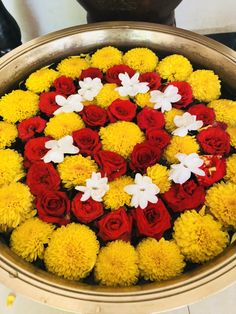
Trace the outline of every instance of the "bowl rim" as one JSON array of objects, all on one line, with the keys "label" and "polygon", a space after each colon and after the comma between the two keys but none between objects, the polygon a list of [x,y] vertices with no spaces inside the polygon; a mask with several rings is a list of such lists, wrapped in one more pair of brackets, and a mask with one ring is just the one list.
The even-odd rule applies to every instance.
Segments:
[{"label": "bowl rim", "polygon": [[[89,303],[97,313],[102,310],[106,313],[110,307],[119,304],[118,311],[130,309],[127,313],[136,312],[139,307],[140,302],[146,303],[146,308],[151,311],[171,309],[191,303],[210,294],[214,293],[233,283],[236,279],[236,256],[234,244],[228,248],[212,262],[203,265],[194,270],[187,273],[178,278],[161,283],[154,283],[126,288],[107,288],[72,282],[62,279],[37,268],[21,259],[17,256],[5,245],[0,242],[0,281],[20,293],[32,298],[37,301],[75,311],[79,309],[86,309]],[[226,58],[236,65],[236,52],[229,48],[213,40],[186,30],[163,25],[143,22],[132,22],[121,21],[117,22],[105,22],[76,26],[61,30],[39,37],[28,42],[15,49],[0,59],[0,71],[15,59],[29,51],[52,41],[69,36],[85,32],[92,32],[97,30],[118,29],[124,30],[129,29],[152,31],[168,34],[188,39],[207,46],[212,49],[221,53]]]}]

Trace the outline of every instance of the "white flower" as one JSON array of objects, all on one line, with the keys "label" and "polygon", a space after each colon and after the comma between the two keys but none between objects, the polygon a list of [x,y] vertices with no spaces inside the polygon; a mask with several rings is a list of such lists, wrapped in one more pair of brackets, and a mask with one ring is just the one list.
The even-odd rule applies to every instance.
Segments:
[{"label": "white flower", "polygon": [[145,93],[149,91],[148,82],[140,82],[139,79],[139,74],[137,71],[130,79],[130,76],[126,73],[120,73],[119,76],[118,76],[121,81],[121,84],[122,86],[116,88],[115,90],[122,96],[129,96],[133,97],[137,95],[139,93]]},{"label": "white flower", "polygon": [[154,90],[150,92],[150,102],[154,103],[154,109],[161,109],[162,112],[169,111],[172,109],[172,103],[178,102],[181,98],[182,98],[180,94],[178,94],[178,88],[172,85],[170,85],[163,91],[165,92],[162,92],[158,90]]},{"label": "white flower", "polygon": [[101,173],[94,173],[93,171],[91,178],[86,180],[86,186],[76,186],[75,189],[84,193],[82,197],[81,196],[81,201],[87,201],[90,197],[94,200],[98,202],[102,202],[102,198],[109,189],[108,180],[108,178],[106,177],[101,178]]},{"label": "white flower", "polygon": [[158,199],[156,195],[160,192],[160,190],[156,185],[152,183],[152,179],[151,178],[147,176],[143,176],[139,173],[138,172],[135,176],[135,184],[128,185],[124,187],[125,192],[131,195],[132,195],[131,203],[131,207],[132,206],[136,208],[139,206],[143,209],[148,206],[148,202],[155,203],[157,203]]},{"label": "white flower", "polygon": [[50,140],[45,143],[45,148],[49,149],[49,150],[42,159],[46,163],[53,162],[57,163],[61,163],[64,159],[64,154],[76,154],[79,152],[79,148],[73,145],[73,137],[68,135],[58,140]]},{"label": "white flower", "polygon": [[174,181],[175,183],[182,184],[186,182],[191,176],[191,173],[196,174],[201,176],[205,176],[205,172],[199,168],[203,165],[204,161],[196,153],[192,153],[188,155],[186,154],[179,153],[174,156],[181,162],[178,164],[171,165],[170,176],[169,174],[169,179]]},{"label": "white flower", "polygon": [[188,133],[188,131],[194,131],[200,129],[203,125],[203,121],[199,120],[196,120],[196,115],[191,115],[190,113],[186,112],[181,116],[178,115],[174,117],[174,122],[175,124],[178,128],[173,131],[172,134],[175,135],[182,137],[186,136]]},{"label": "white flower", "polygon": [[57,115],[61,113],[78,112],[82,111],[83,109],[82,98],[81,96],[77,94],[72,94],[74,95],[71,95],[67,98],[63,97],[65,96],[57,95],[55,98],[56,103],[62,108],[58,108],[54,113],[54,115]]},{"label": "white flower", "polygon": [[103,86],[103,85],[100,78],[95,78],[93,79],[89,77],[87,77],[83,79],[85,80],[79,81],[80,90],[79,88],[78,92],[79,96],[80,94],[84,100],[88,101],[92,101],[97,95],[100,91]]}]

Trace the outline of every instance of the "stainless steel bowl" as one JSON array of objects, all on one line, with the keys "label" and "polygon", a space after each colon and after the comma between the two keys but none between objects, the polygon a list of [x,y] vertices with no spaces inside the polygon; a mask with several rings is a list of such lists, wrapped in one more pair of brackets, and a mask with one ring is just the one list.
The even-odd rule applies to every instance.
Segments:
[{"label": "stainless steel bowl", "polygon": [[[49,305],[78,313],[92,314],[97,313],[114,314],[122,313],[132,314],[143,313],[148,314],[175,308],[192,303],[217,291],[236,281],[236,254],[234,244],[222,254],[212,261],[175,279],[160,283],[155,283],[127,288],[105,288],[61,279],[39,269],[17,257],[4,243],[0,241],[0,281],[17,292],[38,301]],[[28,42],[0,59],[0,69],[1,87],[0,94],[4,94],[14,87],[24,78],[36,69],[61,59],[67,56],[94,50],[101,46],[112,45],[122,48],[128,48],[140,46],[145,46],[162,53],[179,53],[184,55],[200,67],[212,69],[219,75],[227,86],[236,92],[236,53],[230,49],[218,43],[199,35],[183,30],[161,25],[135,22],[108,22],[70,28],[47,35]]]}]

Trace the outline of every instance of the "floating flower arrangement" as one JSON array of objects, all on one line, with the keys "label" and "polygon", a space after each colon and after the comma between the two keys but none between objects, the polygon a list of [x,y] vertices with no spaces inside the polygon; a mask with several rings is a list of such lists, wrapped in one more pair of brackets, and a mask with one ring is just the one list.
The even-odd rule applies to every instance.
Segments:
[{"label": "floating flower arrangement", "polygon": [[159,59],[156,53],[147,48],[136,48],[123,52],[114,47],[104,47],[91,54],[69,57],[52,66],[40,69],[30,75],[19,88],[8,93],[0,98],[0,211],[0,236],[17,255],[49,272],[71,280],[91,282],[107,286],[130,286],[141,282],[162,281],[176,277],[191,267],[207,262],[222,252],[230,244],[236,225],[236,101],[221,98],[221,83],[219,78],[212,70],[194,69],[186,57],[175,54]]}]

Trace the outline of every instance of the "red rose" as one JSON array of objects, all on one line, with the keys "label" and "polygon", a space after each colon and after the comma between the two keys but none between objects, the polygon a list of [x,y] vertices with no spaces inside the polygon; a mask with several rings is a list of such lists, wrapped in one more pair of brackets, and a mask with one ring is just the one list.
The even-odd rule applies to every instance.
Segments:
[{"label": "red rose", "polygon": [[144,173],[148,167],[155,165],[160,159],[161,157],[161,149],[158,147],[153,145],[152,142],[147,141],[140,144],[136,144],[131,154],[130,168],[135,171],[138,172]]},{"label": "red rose", "polygon": [[58,173],[51,163],[45,163],[41,161],[35,163],[29,168],[26,179],[26,183],[29,187],[31,191],[34,195],[37,195],[41,193],[45,190],[58,190],[60,186],[60,181],[61,183],[60,177]]},{"label": "red rose", "polygon": [[218,127],[222,129],[222,130],[226,130],[228,126],[226,123],[218,121],[214,121],[214,122],[212,126],[214,127]]},{"label": "red rose", "polygon": [[188,111],[191,115],[195,115],[197,118],[197,120],[202,120],[204,126],[208,125],[212,125],[215,119],[215,114],[213,109],[212,108],[208,108],[206,105],[202,104],[198,104],[191,106],[188,110]]},{"label": "red rose", "polygon": [[108,116],[110,120],[112,123],[118,121],[116,120],[127,121],[132,121],[136,114],[136,110],[137,108],[135,104],[128,100],[124,100],[118,99],[114,101],[113,101],[107,110]]},{"label": "red rose", "polygon": [[186,108],[193,100],[193,96],[191,86],[186,82],[172,82],[167,85],[167,86],[172,85],[178,88],[178,94],[182,95],[181,96],[181,99],[177,102],[173,103],[173,107],[177,108],[178,109]]},{"label": "red rose", "polygon": [[34,138],[29,140],[26,144],[24,149],[25,167],[27,167],[33,163],[42,159],[48,151],[49,150],[45,148],[45,143],[50,140],[52,139],[48,137],[37,137],[39,138]]},{"label": "red rose", "polygon": [[99,126],[104,126],[108,119],[106,110],[96,105],[87,105],[89,106],[85,106],[82,112],[82,118],[83,120],[88,126],[93,127]]},{"label": "red rose", "polygon": [[103,207],[102,203],[95,201],[91,198],[90,198],[86,201],[83,202],[80,200],[83,194],[82,193],[78,193],[74,198],[72,202],[72,211],[75,216],[78,220],[79,221],[83,223],[89,223],[93,221],[102,215],[103,215]]},{"label": "red rose", "polygon": [[196,137],[201,147],[205,153],[213,155],[221,155],[228,154],[230,151],[230,137],[228,133],[221,128],[219,127],[210,127],[200,132]]},{"label": "red rose", "polygon": [[148,72],[140,75],[139,80],[141,82],[147,82],[149,83],[148,86],[150,89],[150,90],[154,90],[158,89],[161,85],[161,78],[159,74],[155,72]]},{"label": "red rose", "polygon": [[80,152],[81,154],[92,155],[96,153],[101,149],[102,145],[100,141],[98,132],[88,128],[82,128],[82,129],[75,131],[72,133],[73,139],[76,144],[80,150]]},{"label": "red rose", "polygon": [[171,187],[168,191],[163,194],[163,199],[174,212],[182,212],[187,209],[195,209],[200,206],[204,204],[205,198],[205,192],[203,187],[202,186],[198,186],[193,180],[189,180],[183,184],[177,184],[173,183]]},{"label": "red rose", "polygon": [[159,128],[148,128],[146,132],[146,139],[151,143],[152,141],[154,146],[155,145],[161,150],[162,150],[170,143],[171,137],[166,131],[158,129]]},{"label": "red rose", "polygon": [[116,65],[108,69],[106,73],[106,81],[110,83],[114,83],[118,85],[121,85],[121,82],[119,78],[119,74],[122,73],[126,73],[131,77],[136,73],[133,69],[126,65],[120,64],[122,65]]},{"label": "red rose", "polygon": [[64,76],[60,76],[60,77],[56,79],[53,83],[53,85],[57,93],[67,96],[71,95],[76,93],[76,87],[75,87],[73,79],[69,77]]},{"label": "red rose", "polygon": [[125,241],[130,241],[131,237],[132,227],[132,217],[127,214],[124,208],[119,208],[119,209],[111,212],[106,215],[96,223],[99,229],[98,236],[104,241],[111,241],[119,239]]},{"label": "red rose", "polygon": [[39,106],[40,111],[44,113],[48,116],[52,116],[55,111],[59,108],[61,107],[56,103],[55,98],[58,94],[57,92],[45,92],[40,95]]},{"label": "red rose", "polygon": [[35,116],[37,117],[34,117],[24,120],[18,124],[18,134],[19,138],[23,141],[26,141],[34,137],[36,133],[42,133],[46,125],[46,121],[40,117],[39,116]]},{"label": "red rose", "polygon": [[109,181],[111,181],[125,174],[127,169],[127,165],[125,159],[120,155],[114,152],[101,150],[95,155],[94,156],[95,162],[99,165],[102,176],[104,176],[108,177]]},{"label": "red rose", "polygon": [[161,129],[164,127],[165,123],[165,121],[163,113],[154,109],[147,107],[146,107],[140,111],[137,116],[137,123],[140,128],[144,130],[149,129],[147,128],[155,127],[159,129]]},{"label": "red rose", "polygon": [[143,236],[152,237],[158,240],[163,236],[164,232],[170,228],[171,226],[171,218],[165,206],[159,198],[157,204],[153,204],[149,202],[146,208],[142,209],[139,207],[132,211],[132,214],[136,223],[137,228],[139,236]]},{"label": "red rose", "polygon": [[196,175],[199,185],[201,185],[207,187],[211,186],[214,183],[222,179],[226,174],[226,160],[221,158],[219,157],[221,156],[211,155],[213,156],[205,155],[207,156],[202,156],[200,157],[204,160],[204,164],[200,168],[205,172],[205,176],[202,176]]},{"label": "red rose", "polygon": [[79,79],[82,80],[87,77],[89,77],[93,79],[95,78],[99,78],[102,79],[103,77],[103,73],[99,70],[101,69],[90,67],[92,68],[90,68],[83,70],[82,71]]},{"label": "red rose", "polygon": [[44,221],[49,223],[53,223],[61,225],[65,225],[69,223],[70,221],[70,201],[67,196],[65,192],[56,191],[44,190],[41,194],[37,196],[35,200],[35,204],[38,214],[39,218]]}]

